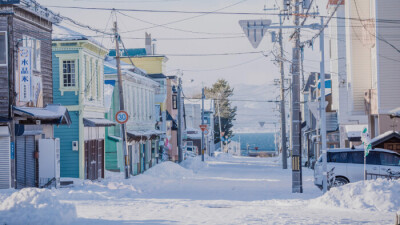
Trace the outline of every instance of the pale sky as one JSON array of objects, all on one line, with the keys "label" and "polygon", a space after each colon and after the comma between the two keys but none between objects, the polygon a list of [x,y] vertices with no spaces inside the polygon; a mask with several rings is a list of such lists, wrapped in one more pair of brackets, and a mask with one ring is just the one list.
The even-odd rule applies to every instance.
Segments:
[{"label": "pale sky", "polygon": [[[279,68],[270,52],[274,48],[271,42],[271,35],[267,34],[257,49],[253,49],[239,25],[237,21],[247,19],[270,19],[274,22],[279,22],[278,16],[270,15],[259,16],[247,15],[190,14],[168,13],[133,12],[124,12],[111,16],[111,11],[103,11],[54,8],[49,6],[71,6],[125,9],[174,10],[191,11],[202,11],[209,12],[224,8],[221,12],[236,12],[275,13],[279,11],[264,11],[264,4],[268,8],[272,8],[279,0],[155,0],[38,0],[39,3],[62,15],[69,17],[83,24],[92,26],[100,30],[106,30],[110,32],[116,18],[122,38],[127,48],[144,48],[144,40],[145,32],[151,33],[153,39],[157,39],[156,54],[166,54],[169,59],[165,73],[169,75],[175,75],[178,68],[183,71],[183,82],[185,94],[189,96],[195,93],[200,93],[202,85],[209,86],[220,78],[226,79],[235,90],[235,94],[232,98],[234,105],[238,106],[238,116],[234,127],[236,131],[273,131],[274,125],[266,125],[263,129],[258,125],[258,121],[273,122],[278,122],[278,112],[274,111],[276,107],[274,103],[257,102],[257,100],[276,100],[279,94],[278,86],[274,86],[274,80],[280,77]],[[319,47],[306,49],[304,65],[305,75],[312,71],[319,71]],[[269,56],[265,57],[261,54],[250,54],[215,56],[174,56],[178,54],[186,55],[253,52],[262,50]],[[285,34],[284,43],[287,58],[291,60],[291,50],[292,44]],[[67,23],[69,28],[88,35],[100,35],[74,25]],[[109,48],[114,48],[115,43],[108,37],[104,38],[100,37],[96,39]],[[319,1],[321,14],[325,15],[326,0]],[[151,24],[164,24],[184,19],[184,21],[164,25],[171,28],[155,27]],[[312,32],[302,32],[302,39],[306,40],[312,37]],[[288,75],[289,64],[285,63],[285,74]],[[311,18],[307,22],[320,22]],[[288,28],[284,33],[292,33]],[[314,46],[319,46],[317,41]],[[292,24],[291,20],[286,24]],[[276,42],[275,48],[279,47]]]}]

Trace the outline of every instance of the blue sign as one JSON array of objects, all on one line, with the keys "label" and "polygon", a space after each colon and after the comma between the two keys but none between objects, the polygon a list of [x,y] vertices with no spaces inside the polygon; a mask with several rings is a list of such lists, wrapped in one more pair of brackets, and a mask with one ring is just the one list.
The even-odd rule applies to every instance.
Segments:
[{"label": "blue sign", "polygon": [[15,158],[15,146],[14,142],[11,142],[10,145],[10,156],[12,160]]},{"label": "blue sign", "polygon": [[19,4],[20,2],[20,0],[0,0],[0,4]]}]

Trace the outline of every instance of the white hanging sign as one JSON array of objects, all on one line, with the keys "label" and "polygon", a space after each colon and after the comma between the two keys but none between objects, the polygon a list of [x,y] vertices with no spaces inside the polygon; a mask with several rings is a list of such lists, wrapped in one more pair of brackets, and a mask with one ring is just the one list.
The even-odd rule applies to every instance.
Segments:
[{"label": "white hanging sign", "polygon": [[19,84],[19,94],[18,94],[20,103],[21,102],[27,102],[31,101],[31,96],[32,74],[32,52],[31,48],[27,47],[20,47],[18,51],[18,70],[19,80],[18,78]]}]

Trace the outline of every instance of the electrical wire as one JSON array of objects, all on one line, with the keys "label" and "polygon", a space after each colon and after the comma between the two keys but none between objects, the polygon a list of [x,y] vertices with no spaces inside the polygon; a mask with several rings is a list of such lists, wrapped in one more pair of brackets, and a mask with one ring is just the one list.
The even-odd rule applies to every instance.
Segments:
[{"label": "electrical wire", "polygon": [[[159,27],[181,31],[188,32],[194,32],[192,31],[191,31],[180,29],[169,27],[165,26],[168,25],[173,24],[189,20],[203,16],[223,10],[237,5],[246,1],[249,1],[247,0],[242,0],[240,1],[235,3],[206,13],[182,19],[173,21],[167,23],[161,24],[157,24],[146,21],[132,16],[127,15],[121,12],[118,12],[121,14],[128,17],[132,18],[136,20],[150,24],[155,26],[150,27],[137,29],[136,30],[126,31],[129,32],[133,32],[145,30],[154,28]],[[202,33],[200,32],[195,32],[198,33]]]},{"label": "electrical wire", "polygon": [[354,0],[353,1],[355,5],[356,10],[358,18],[360,19],[360,22],[364,29],[372,36],[376,38],[381,41],[382,41],[394,49],[399,53],[400,53],[400,49],[399,49],[395,46],[382,37],[381,37],[370,32],[368,28],[367,29],[362,21],[360,16],[358,7],[357,2],[358,1]]},{"label": "electrical wire", "polygon": [[254,62],[263,58],[265,57],[263,56],[262,56],[251,60],[243,62],[243,63],[233,65],[219,68],[211,69],[198,70],[182,69],[182,71],[193,72],[205,72],[218,71],[222,70],[229,69],[237,67]]}]

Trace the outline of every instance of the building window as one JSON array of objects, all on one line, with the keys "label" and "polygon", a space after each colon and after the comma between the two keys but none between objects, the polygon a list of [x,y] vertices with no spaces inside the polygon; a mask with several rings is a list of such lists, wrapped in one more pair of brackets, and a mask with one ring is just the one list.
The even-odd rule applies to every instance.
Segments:
[{"label": "building window", "polygon": [[7,50],[7,33],[5,32],[0,32],[0,66],[6,66],[7,64],[7,58],[8,57]]},{"label": "building window", "polygon": [[40,40],[38,40],[29,36],[24,35],[23,38],[23,47],[30,47],[32,50],[33,70],[40,71],[41,71],[41,59],[40,55],[41,51],[41,44]]},{"label": "building window", "polygon": [[172,98],[172,103],[173,109],[177,109],[177,95],[173,95]]},{"label": "building window", "polygon": [[63,63],[63,87],[75,87],[76,83],[75,66],[75,60],[64,60]]}]

